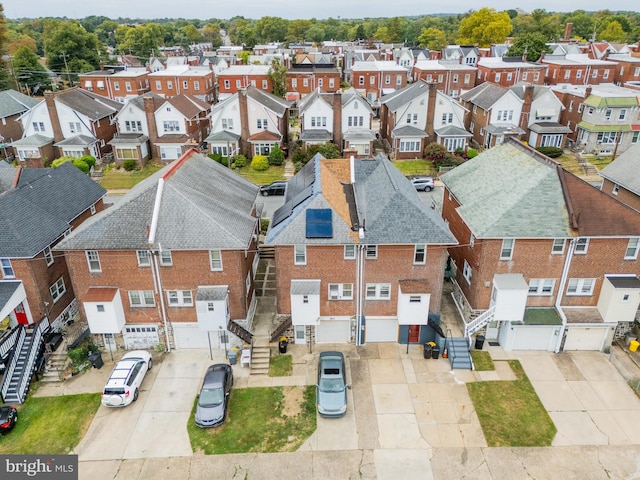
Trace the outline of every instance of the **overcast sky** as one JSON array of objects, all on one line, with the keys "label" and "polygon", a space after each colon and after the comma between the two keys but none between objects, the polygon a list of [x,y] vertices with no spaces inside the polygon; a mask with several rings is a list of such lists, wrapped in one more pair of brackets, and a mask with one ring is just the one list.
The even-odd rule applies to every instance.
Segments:
[{"label": "overcast sky", "polygon": [[[275,16],[290,19],[302,19],[386,17],[420,15],[439,13],[461,13],[484,6],[492,7],[499,11],[517,7],[513,0],[486,0],[482,2],[455,0],[432,2],[421,0],[242,0],[238,1],[186,0],[113,0],[97,1],[75,0],[0,0],[7,18],[16,18],[57,17],[82,18],[92,15],[100,15],[112,18],[124,17],[135,18],[190,18],[207,19],[211,18],[228,19],[237,15],[255,19],[265,16]],[[605,8],[613,11],[634,9],[635,2],[627,0],[611,0],[604,2],[600,0],[565,0],[561,2],[557,0],[535,0],[524,4],[527,11],[537,8],[553,11],[566,12],[581,9],[588,11],[595,11]]]}]

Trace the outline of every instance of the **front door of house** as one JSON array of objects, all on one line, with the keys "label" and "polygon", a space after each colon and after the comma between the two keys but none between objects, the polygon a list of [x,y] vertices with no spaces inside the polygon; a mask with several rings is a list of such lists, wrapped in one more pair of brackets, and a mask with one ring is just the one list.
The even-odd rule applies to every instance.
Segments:
[{"label": "front door of house", "polygon": [[417,343],[419,342],[420,330],[420,325],[409,325],[408,340],[409,343]]},{"label": "front door of house", "polygon": [[15,309],[14,311],[16,316],[17,323],[19,324],[28,325],[29,323],[24,307],[22,303],[20,303]]}]

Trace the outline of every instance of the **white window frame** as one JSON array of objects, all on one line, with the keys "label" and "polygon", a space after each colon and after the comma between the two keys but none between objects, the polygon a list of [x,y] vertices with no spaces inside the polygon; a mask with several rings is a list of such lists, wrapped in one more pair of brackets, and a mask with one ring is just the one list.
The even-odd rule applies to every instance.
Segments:
[{"label": "white window frame", "polygon": [[129,290],[128,293],[130,303],[130,307],[134,308],[141,307],[155,307],[155,298],[153,290]]},{"label": "white window frame", "polygon": [[414,247],[414,259],[413,261],[414,265],[422,265],[426,264],[427,252],[427,244],[416,244]]},{"label": "white window frame", "polygon": [[533,278],[535,279],[530,279],[529,283],[528,296],[552,296],[555,287],[555,278],[543,278],[545,279]]},{"label": "white window frame", "polygon": [[378,257],[378,246],[376,245],[366,245],[366,249],[365,254],[366,259],[377,259]]},{"label": "white window frame", "polygon": [[297,265],[306,265],[306,245],[294,245],[294,264]]},{"label": "white window frame", "polygon": [[365,291],[367,300],[390,300],[391,298],[390,291],[391,293],[391,284],[387,283],[367,283]]},{"label": "white window frame", "polygon": [[596,278],[570,278],[568,281],[566,295],[569,296],[590,296],[593,294]]},{"label": "white window frame", "polygon": [[223,271],[222,254],[221,250],[209,250],[209,254],[210,266],[211,271]]},{"label": "white window frame", "polygon": [[60,277],[54,284],[50,286],[50,293],[54,304],[66,293],[66,289],[63,277]]},{"label": "white window frame", "polygon": [[625,252],[624,260],[636,260],[640,249],[640,237],[634,237],[630,238]]},{"label": "white window frame", "polygon": [[347,260],[351,260],[356,259],[356,250],[355,245],[344,245],[344,259]]},{"label": "white window frame", "polygon": [[328,286],[328,300],[353,300],[353,284],[347,283],[344,284],[340,283],[330,283]]},{"label": "white window frame", "polygon": [[160,259],[160,265],[163,266],[171,266],[173,265],[172,258],[172,254],[171,250],[161,250],[159,255]]},{"label": "white window frame", "polygon": [[44,247],[43,254],[47,266],[51,266],[54,262],[54,259],[50,246]]},{"label": "white window frame", "polygon": [[500,254],[500,260],[511,260],[513,257],[513,253],[515,245],[515,238],[503,238]]},{"label": "white window frame", "polygon": [[137,250],[136,253],[138,265],[138,267],[150,267],[151,265],[151,255],[149,251],[145,250]]},{"label": "white window frame", "polygon": [[98,251],[92,250],[85,251],[87,260],[89,271],[95,273],[102,272],[100,259]]},{"label": "white window frame", "polygon": [[463,272],[463,276],[466,281],[470,286],[472,278],[473,274],[473,271],[470,265],[465,258],[464,263]]},{"label": "white window frame", "polygon": [[588,250],[589,242],[589,238],[584,237],[580,237],[576,239],[576,243],[574,251],[574,254],[582,255],[586,255]]},{"label": "white window frame", "polygon": [[563,254],[565,249],[566,239],[562,238],[557,238],[553,240],[551,253],[554,254]]},{"label": "white window frame", "polygon": [[177,307],[192,306],[194,305],[192,292],[189,290],[167,290],[167,302],[169,307]]}]

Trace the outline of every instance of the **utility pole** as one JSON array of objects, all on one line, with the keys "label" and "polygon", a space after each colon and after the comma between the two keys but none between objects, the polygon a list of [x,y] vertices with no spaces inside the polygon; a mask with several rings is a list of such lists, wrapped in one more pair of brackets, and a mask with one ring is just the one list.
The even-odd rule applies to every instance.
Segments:
[{"label": "utility pole", "polygon": [[67,81],[68,79],[69,86],[71,86],[71,83],[69,70],[67,61],[67,57],[66,52],[61,52],[60,55],[63,59],[64,60],[65,68],[67,76]]}]

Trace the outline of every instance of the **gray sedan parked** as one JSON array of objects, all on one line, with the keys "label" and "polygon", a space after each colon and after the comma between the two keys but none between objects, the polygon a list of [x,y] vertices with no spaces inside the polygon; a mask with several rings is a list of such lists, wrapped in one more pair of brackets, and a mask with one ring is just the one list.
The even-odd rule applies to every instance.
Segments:
[{"label": "gray sedan parked", "polygon": [[232,367],[227,364],[214,364],[207,369],[197,403],[195,415],[195,423],[200,427],[215,427],[221,425],[224,421],[227,415],[228,401],[233,381],[233,374]]},{"label": "gray sedan parked", "polygon": [[334,351],[320,352],[318,368],[317,399],[317,409],[319,414],[324,417],[341,417],[346,413],[347,407],[347,388],[351,388],[346,383],[345,361],[342,353]]}]

